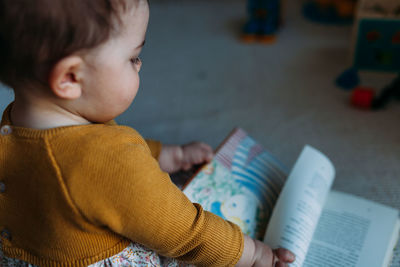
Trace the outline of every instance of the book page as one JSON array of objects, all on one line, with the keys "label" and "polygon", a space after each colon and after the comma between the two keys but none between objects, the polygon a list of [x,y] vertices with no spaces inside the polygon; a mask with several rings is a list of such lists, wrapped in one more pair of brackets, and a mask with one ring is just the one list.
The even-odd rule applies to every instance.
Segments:
[{"label": "book page", "polygon": [[400,236],[397,238],[399,239],[395,248],[393,252],[393,255],[390,267],[396,267],[400,266]]},{"label": "book page", "polygon": [[306,146],[303,150],[292,171],[279,197],[271,218],[264,238],[264,242],[273,248],[282,247],[289,249],[296,255],[296,260],[291,266],[301,267],[304,261],[310,243],[324,204],[334,178],[335,172],[333,165],[326,156],[310,146]]},{"label": "book page", "polygon": [[329,195],[319,221],[304,264],[305,267],[322,266],[326,266],[347,267],[351,266],[360,267],[368,266],[375,267],[388,266],[390,262],[395,244],[399,235],[399,212],[392,208],[354,196],[343,193],[332,191]]},{"label": "book page", "polygon": [[[400,178],[395,175],[391,175],[393,176],[379,177],[381,179],[368,179],[368,189],[364,190],[366,186],[359,186],[359,182],[363,182],[359,179],[358,182],[353,181],[349,183],[346,187],[346,192],[357,192],[357,194],[367,199],[372,201],[381,203],[385,205],[391,206],[399,209],[400,205],[400,192],[399,187],[395,185],[398,184]],[[400,238],[394,251],[393,256],[391,267],[400,267]],[[343,189],[343,185],[341,188]]]},{"label": "book page", "polygon": [[279,194],[282,188],[287,175],[285,168],[254,140],[250,137],[241,129],[237,129],[229,137],[216,154],[213,160],[200,170],[200,171],[186,187],[183,191],[186,196],[193,202],[200,203],[204,209],[217,215],[238,225],[244,233],[254,238],[261,240],[264,235],[267,223]]}]

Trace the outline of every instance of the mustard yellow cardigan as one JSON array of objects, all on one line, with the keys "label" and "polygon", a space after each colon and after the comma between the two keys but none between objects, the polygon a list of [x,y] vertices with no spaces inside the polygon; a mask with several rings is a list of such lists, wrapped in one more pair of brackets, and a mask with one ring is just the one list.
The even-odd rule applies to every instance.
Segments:
[{"label": "mustard yellow cardigan", "polygon": [[152,152],[143,138],[131,128],[114,124],[97,124],[62,127],[44,130],[16,127],[12,125],[9,115],[10,105],[3,114],[0,131],[0,224],[1,240],[5,256],[20,259],[39,266],[86,266],[119,253],[132,241],[139,243],[165,256],[172,257],[201,266],[233,266],[240,259],[243,248],[243,235],[237,226],[203,210],[200,205],[191,203],[179,189],[172,183],[168,174],[161,171],[156,158],[161,147],[159,143],[149,142]]}]

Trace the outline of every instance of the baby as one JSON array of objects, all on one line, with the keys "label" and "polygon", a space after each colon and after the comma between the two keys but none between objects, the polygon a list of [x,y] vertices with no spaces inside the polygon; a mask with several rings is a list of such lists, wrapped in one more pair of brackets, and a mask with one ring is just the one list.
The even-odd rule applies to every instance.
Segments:
[{"label": "baby", "polygon": [[212,156],[211,147],[202,143],[193,143],[183,146],[162,146],[158,142],[144,139],[132,128],[117,125],[112,120],[126,110],[135,97],[139,87],[139,72],[142,65],[139,55],[144,43],[149,14],[147,0],[0,0],[0,80],[14,89],[15,99],[3,113],[0,131],[0,260],[2,266],[31,264],[41,266],[108,266],[114,264],[128,266],[178,265],[178,261],[204,266],[286,266],[295,259],[293,253],[281,248],[275,250],[242,234],[238,226],[202,209],[200,205],[191,203],[171,181],[167,173],[189,168],[193,165],[210,160]]}]

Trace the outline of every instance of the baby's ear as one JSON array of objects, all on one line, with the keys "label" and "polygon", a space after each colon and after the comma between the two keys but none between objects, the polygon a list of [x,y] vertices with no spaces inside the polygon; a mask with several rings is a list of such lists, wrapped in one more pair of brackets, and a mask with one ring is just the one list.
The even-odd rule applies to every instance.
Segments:
[{"label": "baby's ear", "polygon": [[80,97],[82,93],[82,87],[81,74],[82,70],[83,62],[82,58],[78,56],[72,55],[64,58],[57,62],[53,68],[50,73],[49,80],[49,84],[52,91],[57,97],[68,100],[72,100],[76,99]]}]

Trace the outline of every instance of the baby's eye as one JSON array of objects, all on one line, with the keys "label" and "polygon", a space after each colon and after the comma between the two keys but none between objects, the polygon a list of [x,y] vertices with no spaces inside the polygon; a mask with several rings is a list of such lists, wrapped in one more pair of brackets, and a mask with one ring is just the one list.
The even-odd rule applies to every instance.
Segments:
[{"label": "baby's eye", "polygon": [[136,58],[133,58],[130,60],[132,64],[137,65],[141,64],[142,62],[140,58],[138,57],[134,57]]}]

